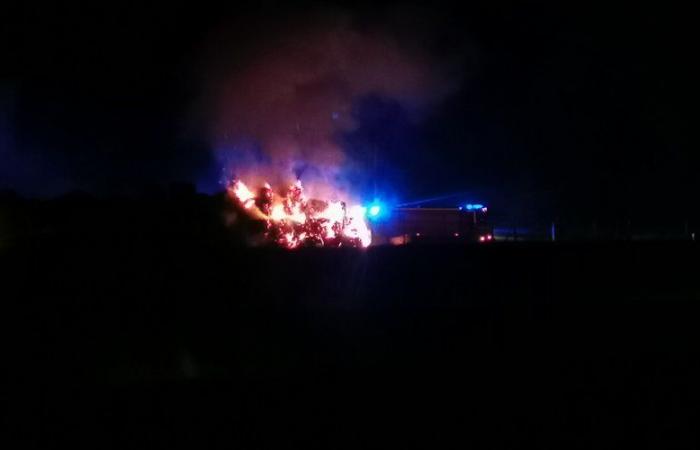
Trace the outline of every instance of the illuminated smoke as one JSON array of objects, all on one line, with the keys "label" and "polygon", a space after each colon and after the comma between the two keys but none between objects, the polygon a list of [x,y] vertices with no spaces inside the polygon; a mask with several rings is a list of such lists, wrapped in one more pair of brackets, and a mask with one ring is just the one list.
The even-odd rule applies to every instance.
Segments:
[{"label": "illuminated smoke", "polygon": [[307,194],[312,197],[347,201],[353,197],[352,187],[346,184],[341,177],[343,168],[352,162],[346,158],[338,138],[358,126],[352,116],[353,104],[367,95],[377,95],[397,102],[409,112],[418,114],[442,99],[457,87],[444,74],[439,65],[417,49],[405,47],[389,34],[378,30],[359,30],[352,27],[348,16],[317,16],[309,23],[263,28],[258,35],[248,38],[259,43],[247,57],[235,61],[232,68],[225,70],[210,92],[216,109],[211,142],[228,174],[256,185],[269,181],[273,186],[287,186],[298,178],[303,180]]}]

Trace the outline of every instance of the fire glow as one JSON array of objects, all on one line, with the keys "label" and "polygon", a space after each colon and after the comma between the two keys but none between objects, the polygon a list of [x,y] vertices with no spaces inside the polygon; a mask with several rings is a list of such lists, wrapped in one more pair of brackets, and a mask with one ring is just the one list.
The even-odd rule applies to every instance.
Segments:
[{"label": "fire glow", "polygon": [[346,202],[331,200],[306,199],[300,179],[278,195],[267,182],[257,190],[257,195],[240,180],[235,180],[228,186],[228,193],[251,217],[265,221],[265,236],[268,241],[289,249],[305,246],[320,246],[339,247],[346,246],[366,248],[371,244],[371,233],[365,220],[365,208],[359,205],[347,206]]}]

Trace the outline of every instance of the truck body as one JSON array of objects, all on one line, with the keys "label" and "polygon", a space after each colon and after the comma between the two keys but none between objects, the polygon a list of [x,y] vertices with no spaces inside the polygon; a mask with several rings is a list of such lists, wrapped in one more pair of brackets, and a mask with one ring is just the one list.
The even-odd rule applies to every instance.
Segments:
[{"label": "truck body", "polygon": [[488,242],[493,241],[493,229],[487,219],[487,208],[483,207],[477,209],[455,208],[395,208],[387,218],[373,227],[373,242],[377,244],[387,244],[400,245],[412,243]]}]

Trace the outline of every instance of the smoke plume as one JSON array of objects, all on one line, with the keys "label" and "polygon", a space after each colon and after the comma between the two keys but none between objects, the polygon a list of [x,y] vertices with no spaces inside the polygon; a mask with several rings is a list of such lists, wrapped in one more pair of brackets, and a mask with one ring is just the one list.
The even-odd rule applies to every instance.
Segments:
[{"label": "smoke plume", "polygon": [[433,106],[457,88],[443,65],[432,59],[424,49],[406,45],[385,30],[355,28],[347,16],[332,15],[314,18],[294,25],[285,24],[269,33],[245,56],[236,60],[232,68],[225,71],[214,93],[216,109],[212,143],[220,160],[228,172],[251,183],[271,182],[275,186],[286,185],[296,178],[301,178],[310,194],[319,196],[348,197],[353,195],[351,186],[347,186],[342,177],[343,168],[352,163],[343,151],[340,137],[359,126],[353,116],[353,104],[371,94],[397,102],[413,117],[419,118]]}]

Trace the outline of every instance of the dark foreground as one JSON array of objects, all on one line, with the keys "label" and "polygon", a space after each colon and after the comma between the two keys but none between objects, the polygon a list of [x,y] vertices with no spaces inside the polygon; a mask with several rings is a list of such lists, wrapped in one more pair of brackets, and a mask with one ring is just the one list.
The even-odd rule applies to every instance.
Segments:
[{"label": "dark foreground", "polygon": [[10,349],[4,357],[11,374],[11,436],[33,446],[45,448],[86,443],[96,447],[132,448],[139,444],[201,448],[334,448],[403,447],[411,443],[426,448],[698,448],[693,415],[698,411],[700,283],[697,276],[699,247],[690,243],[642,244],[638,243],[399,248],[378,248],[367,251],[253,251],[169,239],[153,242],[26,244],[0,251],[5,328]]}]

